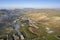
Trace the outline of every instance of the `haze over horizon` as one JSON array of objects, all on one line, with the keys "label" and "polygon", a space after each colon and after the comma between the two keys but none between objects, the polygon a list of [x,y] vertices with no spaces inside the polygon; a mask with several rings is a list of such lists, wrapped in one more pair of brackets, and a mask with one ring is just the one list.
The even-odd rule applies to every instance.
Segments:
[{"label": "haze over horizon", "polygon": [[4,8],[11,9],[14,8],[12,9],[17,8],[60,8],[60,0],[0,0],[0,9],[6,9]]}]

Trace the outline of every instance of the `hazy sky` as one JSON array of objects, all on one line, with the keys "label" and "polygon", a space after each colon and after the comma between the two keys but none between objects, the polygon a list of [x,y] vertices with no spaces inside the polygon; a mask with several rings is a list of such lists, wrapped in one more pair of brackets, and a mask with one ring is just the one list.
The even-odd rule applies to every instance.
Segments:
[{"label": "hazy sky", "polygon": [[60,8],[60,0],[0,0],[0,8]]}]

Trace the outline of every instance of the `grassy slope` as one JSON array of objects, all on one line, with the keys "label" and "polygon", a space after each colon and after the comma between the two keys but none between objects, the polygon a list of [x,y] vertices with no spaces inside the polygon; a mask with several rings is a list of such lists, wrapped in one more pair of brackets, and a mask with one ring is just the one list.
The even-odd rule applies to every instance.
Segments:
[{"label": "grassy slope", "polygon": [[[42,22],[42,23],[38,23],[37,21],[36,24],[37,24],[37,26],[40,28],[40,30],[42,32],[43,35],[41,37],[38,37],[33,39],[31,38],[31,40],[60,40],[60,39],[57,38],[55,37],[56,35],[60,35],[60,32],[58,31],[58,28],[60,28],[59,26],[59,24],[55,24],[55,22],[53,22],[55,20],[56,21],[55,18],[54,18],[54,20],[52,20],[50,19],[49,21],[46,22],[47,24],[44,24],[45,22]],[[56,10],[54,11],[54,10],[47,10],[47,11],[44,10],[44,11],[40,11],[40,13],[47,13],[50,18],[52,16],[54,17],[55,16],[56,17],[56,16],[60,16],[60,11],[57,11]],[[28,16],[29,18],[32,18],[33,20],[38,20],[39,19],[39,14],[32,12],[29,14],[25,15]],[[55,32],[51,34],[48,34],[45,29],[45,26],[50,27]],[[40,15],[40,17],[42,17],[42,15]],[[58,28],[56,26],[58,26]],[[45,37],[44,39],[43,37]],[[51,21],[49,22],[49,21]],[[34,37],[32,36],[32,37]],[[39,13],[39,12],[38,13]],[[46,15],[45,15],[46,16]],[[48,24],[48,25],[47,25]]]}]

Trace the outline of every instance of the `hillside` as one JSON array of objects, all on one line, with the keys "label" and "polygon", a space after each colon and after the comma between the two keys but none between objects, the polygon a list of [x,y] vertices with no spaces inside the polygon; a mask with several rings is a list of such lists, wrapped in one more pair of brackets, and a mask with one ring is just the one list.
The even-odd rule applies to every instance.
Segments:
[{"label": "hillside", "polygon": [[[24,37],[24,40],[60,40],[60,38],[58,36],[60,36],[60,10],[53,10],[53,9],[15,9],[15,10],[10,10],[11,12],[10,13],[12,13],[18,16],[17,17],[13,15],[12,18],[10,20],[12,20],[12,22],[7,22],[5,26],[1,27],[1,25],[0,25],[0,31],[1,33],[0,33],[1,35],[0,35],[0,39],[2,37],[2,38],[7,38],[7,35],[10,35],[8,36],[9,37],[9,39],[13,36],[14,33],[14,37],[15,39],[19,39],[19,36],[16,36],[18,32],[19,33],[20,32],[23,36]],[[0,13],[0,16],[2,14],[2,16],[4,16],[2,13]],[[0,22],[2,22],[2,20],[0,19]],[[8,16],[8,18],[11,18]],[[7,14],[5,14],[7,16]],[[16,26],[14,27],[14,25]],[[19,27],[21,27],[19,28]],[[13,18],[13,19],[12,18]],[[3,19],[4,20],[4,19]],[[9,20],[8,20],[9,21]],[[16,24],[16,25],[15,25]],[[16,29],[15,28],[16,28]],[[18,28],[18,29],[17,29]]]},{"label": "hillside", "polygon": [[[31,19],[33,24],[37,26],[37,27],[40,27],[36,30],[36,28],[33,28],[33,26],[29,28],[30,32],[32,32],[33,34],[36,34],[38,36],[38,38],[36,38],[36,40],[38,40],[39,39],[39,40],[45,40],[46,38],[47,40],[60,40],[58,38],[54,37],[60,35],[59,29],[60,30],[60,17],[55,15],[55,16],[50,16],[44,13],[30,13],[25,15],[25,17],[27,17],[28,19]],[[40,36],[42,36],[41,39],[39,39]],[[38,36],[38,33],[40,36]],[[38,31],[38,30],[40,30]],[[33,23],[34,22],[34,23]],[[35,38],[34,38],[35,39]],[[51,39],[50,39],[51,38]]]}]

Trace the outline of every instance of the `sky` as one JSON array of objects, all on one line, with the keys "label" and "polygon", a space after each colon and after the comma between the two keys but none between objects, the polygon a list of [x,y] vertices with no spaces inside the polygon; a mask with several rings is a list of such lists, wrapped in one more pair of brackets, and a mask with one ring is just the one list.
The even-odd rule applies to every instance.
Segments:
[{"label": "sky", "polygon": [[0,8],[12,8],[10,9],[15,8],[60,8],[60,0],[0,0]]}]

